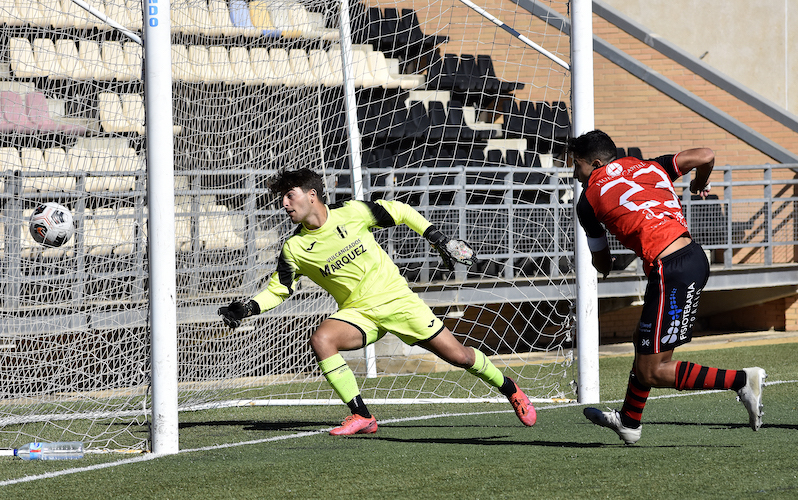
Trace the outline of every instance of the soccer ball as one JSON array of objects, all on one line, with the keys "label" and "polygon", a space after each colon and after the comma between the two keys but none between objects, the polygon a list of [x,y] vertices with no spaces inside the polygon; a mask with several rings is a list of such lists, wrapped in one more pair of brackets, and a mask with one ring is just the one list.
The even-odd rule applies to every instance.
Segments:
[{"label": "soccer ball", "polygon": [[29,222],[29,230],[34,240],[38,243],[48,247],[57,247],[61,246],[69,240],[74,233],[74,228],[73,217],[69,209],[55,202],[48,202],[39,205],[34,211]]}]

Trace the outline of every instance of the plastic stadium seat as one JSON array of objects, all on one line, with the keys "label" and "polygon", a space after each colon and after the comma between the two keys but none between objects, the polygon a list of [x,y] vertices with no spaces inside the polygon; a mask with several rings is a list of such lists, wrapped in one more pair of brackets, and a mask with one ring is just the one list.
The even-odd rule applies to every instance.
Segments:
[{"label": "plastic stadium seat", "polygon": [[[86,174],[90,173],[93,169],[93,163],[94,159],[91,150],[79,147],[73,147],[66,151],[69,170],[72,172],[85,178]],[[86,179],[84,179],[84,184],[82,185],[78,182],[78,189],[85,189],[85,185]]]},{"label": "plastic stadium seat", "polygon": [[310,39],[316,38],[328,41],[339,40],[340,36],[339,30],[325,27],[324,22],[323,14],[310,13],[302,4],[295,2],[290,2],[287,6],[287,10],[292,27],[300,32],[302,37]]},{"label": "plastic stadium seat", "polygon": [[2,112],[4,120],[6,123],[5,128],[21,133],[27,133],[31,132],[35,129],[35,125],[28,118],[23,96],[14,92],[6,91],[0,93],[0,109]]},{"label": "plastic stadium seat", "polygon": [[642,152],[640,148],[638,147],[629,147],[628,150],[628,156],[634,157],[634,158],[642,160],[643,158]]},{"label": "plastic stadium seat", "polygon": [[49,78],[65,78],[59,61],[54,42],[48,38],[34,38],[32,46],[37,67],[41,75],[47,76]]},{"label": "plastic stadium seat", "polygon": [[488,123],[477,121],[476,108],[469,106],[465,106],[462,108],[463,112],[464,123],[471,129],[475,131],[477,139],[481,141],[499,137],[502,135],[502,128],[501,124],[495,123]]},{"label": "plastic stadium seat", "polygon": [[377,79],[371,71],[368,65],[368,56],[366,52],[362,50],[352,50],[352,72],[355,82],[355,87],[369,87],[380,86],[384,83],[388,83]]},{"label": "plastic stadium seat", "polygon": [[[229,53],[231,68],[235,74],[237,79],[241,81],[246,85],[251,85],[259,83],[263,83],[264,79],[259,77],[254,71],[251,63],[249,51],[244,47],[231,47]],[[267,78],[272,78],[271,70],[268,68]],[[265,62],[268,64],[268,60]]]},{"label": "plastic stadium seat", "polygon": [[390,79],[398,81],[400,87],[406,90],[425,86],[426,78],[424,75],[406,74],[401,73],[400,68],[399,59],[393,58],[385,58],[388,66],[388,74]]},{"label": "plastic stadium seat", "polygon": [[39,70],[36,62],[31,44],[27,39],[13,37],[9,39],[9,60],[12,73],[16,78],[30,78],[43,76]]},{"label": "plastic stadium seat", "polygon": [[24,95],[26,115],[33,126],[35,130],[43,132],[49,132],[68,131],[66,127],[62,127],[51,118],[47,100],[44,94],[39,92],[35,92]]},{"label": "plastic stadium seat", "polygon": [[320,49],[311,49],[308,55],[310,69],[316,80],[326,87],[332,87],[342,85],[342,75],[334,73],[330,64],[327,51]]},{"label": "plastic stadium seat", "polygon": [[0,22],[8,26],[25,26],[25,21],[20,14],[17,9],[15,0],[0,0]]},{"label": "plastic stadium seat", "polygon": [[49,178],[54,189],[57,190],[71,191],[75,189],[76,183],[75,177],[71,175],[62,175],[70,173],[66,152],[61,148],[48,148],[44,150],[43,155]]},{"label": "plastic stadium seat", "polygon": [[[132,18],[136,16],[134,12],[140,15],[140,9],[132,10],[127,7],[125,0],[104,0],[105,12],[110,19],[127,28],[135,30],[132,26],[134,22]],[[58,0],[39,0],[40,2],[47,1],[60,1]],[[206,26],[201,24],[200,24],[200,26]]]},{"label": "plastic stadium seat", "polygon": [[182,45],[172,45],[171,48],[172,61],[171,62],[172,76],[174,80],[180,80],[188,82],[198,82],[202,80],[192,73],[193,68],[188,55],[188,51],[186,47]]},{"label": "plastic stadium seat", "polygon": [[170,3],[170,11],[171,29],[172,33],[182,33],[192,35],[197,35],[202,34],[202,26],[195,24],[189,13],[190,7],[188,3],[180,2]]},{"label": "plastic stadium seat", "polygon": [[101,46],[101,54],[105,68],[104,80],[130,81],[139,75],[132,75],[126,63],[123,47],[120,42],[104,41]]},{"label": "plastic stadium seat", "polygon": [[239,78],[233,70],[230,61],[228,49],[222,46],[212,46],[208,48],[209,64],[217,76],[219,80],[228,84],[241,83],[244,81]]},{"label": "plastic stadium seat", "polygon": [[135,42],[132,41],[128,42],[123,42],[123,48],[126,67],[131,79],[136,80],[142,79],[143,63],[143,47]]},{"label": "plastic stadium seat", "polygon": [[288,8],[287,2],[272,2],[268,0],[252,0],[249,4],[249,12],[253,25],[263,31],[264,35],[288,38],[299,38],[302,34],[297,27],[293,26]]},{"label": "plastic stadium seat", "polygon": [[210,63],[210,59],[207,47],[199,45],[190,45],[187,50],[188,58],[191,65],[191,72],[196,78],[197,82],[213,83],[223,81],[216,73],[213,66]]},{"label": "plastic stadium seat", "polygon": [[98,112],[101,126],[103,130],[108,133],[131,132],[133,127],[125,116],[119,95],[115,93],[103,92],[98,94]]},{"label": "plastic stadium seat", "polygon": [[[299,37],[299,31],[295,32],[291,26],[284,23],[277,24],[274,20],[277,7],[270,2],[261,0],[254,0],[249,3],[248,9],[251,21],[255,28],[260,29],[262,35],[270,37],[288,37],[292,38]],[[281,17],[288,17],[284,15]]]},{"label": "plastic stadium seat", "polygon": [[108,151],[92,151],[92,173],[94,175],[86,178],[85,190],[88,192],[102,192],[111,190],[116,169],[116,157]]},{"label": "plastic stadium seat", "polygon": [[[61,0],[61,4],[62,10],[69,20],[69,26],[79,29],[103,28],[107,29],[108,25],[70,0]],[[91,2],[92,7],[96,9],[99,13],[106,14],[103,2]]]},{"label": "plastic stadium seat", "polygon": [[233,25],[242,29],[242,34],[246,36],[280,36],[271,30],[264,30],[255,26],[252,21],[249,8],[245,0],[230,0],[229,8],[230,18]]},{"label": "plastic stadium seat", "polygon": [[95,256],[106,257],[112,255],[115,246],[123,242],[123,238],[119,233],[118,227],[116,223],[116,214],[113,209],[103,208],[98,208],[88,215],[92,217],[84,219],[84,243],[90,256]]},{"label": "plastic stadium seat", "polygon": [[249,57],[251,64],[251,68],[256,76],[258,83],[270,86],[278,86],[283,84],[283,75],[276,72],[271,60],[271,56],[268,49],[264,48],[254,48],[249,51]]},{"label": "plastic stadium seat", "polygon": [[27,175],[22,178],[22,193],[32,193],[48,191],[50,187],[47,175],[47,169],[41,149],[35,148],[23,148],[20,150],[21,164],[21,171]]},{"label": "plastic stadium seat", "polygon": [[91,78],[91,70],[84,65],[80,57],[77,46],[74,40],[68,39],[59,39],[54,43],[63,74],[68,77],[77,80],[86,80]]},{"label": "plastic stadium seat", "polygon": [[[239,20],[240,14],[233,15],[225,0],[208,0],[208,13],[210,17],[212,28],[212,34],[220,32],[226,36],[239,36],[254,37],[262,35],[261,30],[259,30],[252,25],[251,20],[248,26],[235,24],[234,19]],[[201,19],[195,19],[196,23],[202,25]],[[240,9],[242,6],[239,1],[235,7]],[[202,11],[195,11],[195,15],[201,15]],[[243,7],[247,7],[244,3]],[[249,15],[247,10],[247,16]]]},{"label": "plastic stadium seat", "polygon": [[303,82],[301,77],[295,74],[289,60],[289,55],[287,49],[273,48],[269,50],[269,56],[272,68],[275,78],[283,84],[290,87],[302,86]]},{"label": "plastic stadium seat", "polygon": [[383,53],[379,51],[372,51],[366,54],[367,63],[370,71],[373,75],[376,81],[385,88],[396,88],[400,87],[400,80],[393,78],[388,70],[388,63]]},{"label": "plastic stadium seat", "polygon": [[112,78],[107,73],[107,69],[103,63],[101,53],[100,46],[97,42],[82,40],[78,47],[78,50],[80,58],[87,70],[91,72],[91,77],[101,80],[109,80]]},{"label": "plastic stadium seat", "polygon": [[[120,99],[124,115],[131,126],[131,131],[143,135],[145,134],[145,110],[143,98],[140,94],[125,93],[120,95]],[[181,131],[181,126],[173,125],[173,134],[178,135]]]}]

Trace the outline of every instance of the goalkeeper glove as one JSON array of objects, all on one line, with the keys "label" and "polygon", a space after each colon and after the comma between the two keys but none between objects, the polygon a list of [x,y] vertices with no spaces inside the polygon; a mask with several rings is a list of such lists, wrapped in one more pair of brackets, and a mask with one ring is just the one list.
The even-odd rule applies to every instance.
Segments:
[{"label": "goalkeeper glove", "polygon": [[260,307],[254,300],[250,300],[246,303],[236,300],[228,306],[223,306],[218,309],[218,313],[222,318],[225,324],[232,329],[235,329],[240,326],[242,319],[251,316],[260,314]]},{"label": "goalkeeper glove", "polygon": [[424,236],[439,253],[444,264],[449,270],[454,270],[454,266],[455,262],[470,266],[474,264],[474,252],[468,244],[462,240],[450,239],[441,232],[433,225],[424,232]]}]

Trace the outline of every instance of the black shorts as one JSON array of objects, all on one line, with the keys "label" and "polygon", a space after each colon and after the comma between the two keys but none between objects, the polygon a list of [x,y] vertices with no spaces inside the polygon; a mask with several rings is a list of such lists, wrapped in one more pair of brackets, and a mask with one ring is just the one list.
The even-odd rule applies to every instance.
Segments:
[{"label": "black shorts", "polygon": [[636,352],[640,354],[654,354],[671,350],[691,340],[701,292],[707,282],[709,274],[709,263],[701,246],[692,241],[689,245],[653,263],[645,293],[643,309],[638,327],[638,333],[635,343]]}]

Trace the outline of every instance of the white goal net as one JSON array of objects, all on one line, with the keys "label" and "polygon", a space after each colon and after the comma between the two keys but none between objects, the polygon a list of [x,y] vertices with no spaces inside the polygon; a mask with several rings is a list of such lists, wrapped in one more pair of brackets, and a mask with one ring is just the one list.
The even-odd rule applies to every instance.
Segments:
[{"label": "white goal net", "polygon": [[[445,270],[428,244],[405,226],[378,231],[377,237],[413,287],[463,343],[484,351],[534,399],[572,398],[573,262],[571,187],[562,152],[570,129],[570,73],[458,0],[350,3],[351,65],[342,67],[341,3],[321,0],[173,0],[171,5],[179,394],[181,410],[255,401],[271,404],[338,403],[306,344],[312,331],[335,307],[334,301],[312,282],[303,281],[289,301],[232,331],[223,326],[216,312],[221,305],[257,294],[273,271],[281,243],[294,229],[266,189],[265,180],[279,169],[309,167],[324,174],[330,203],[353,198],[353,186],[362,185],[364,200],[398,199],[414,206],[445,233],[471,242],[480,260],[472,269]],[[0,254],[4,277],[0,291],[0,448],[33,440],[83,440],[89,448],[146,448],[151,397],[146,133],[141,1],[133,0],[23,0],[1,0],[0,5]],[[480,380],[388,335],[376,345],[372,358],[359,351],[346,353],[367,402],[493,400],[500,395]],[[479,6],[558,57],[568,60],[569,38],[511,1],[490,0]],[[53,249],[35,243],[28,230],[29,215],[42,202],[58,202],[74,214],[76,234],[64,245]],[[567,1],[534,2],[565,15]],[[348,119],[358,127],[352,142]]]}]

